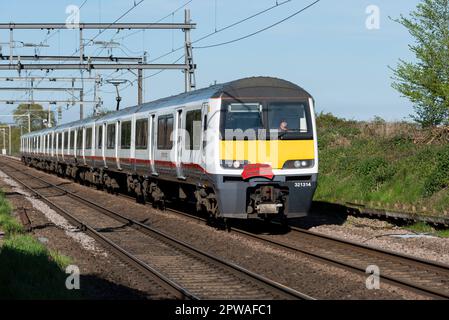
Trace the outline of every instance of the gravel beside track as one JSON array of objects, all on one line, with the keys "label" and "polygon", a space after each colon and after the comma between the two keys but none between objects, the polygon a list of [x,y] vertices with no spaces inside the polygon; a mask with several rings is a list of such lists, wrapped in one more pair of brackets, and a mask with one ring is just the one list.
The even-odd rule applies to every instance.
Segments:
[{"label": "gravel beside track", "polygon": [[[64,179],[22,166],[19,170],[29,170],[38,176],[44,177],[46,181],[63,184],[63,188],[67,189],[110,209],[120,212],[128,217],[173,235],[182,240],[222,258],[233,262],[309,295],[322,299],[422,299],[429,298],[424,295],[391,285],[381,280],[381,288],[377,290],[367,290],[365,284],[368,275],[338,268],[331,264],[312,258],[308,255],[265,243],[234,232],[228,233],[216,230],[195,219],[180,216],[168,211],[163,212],[147,206],[142,206],[122,197],[112,196],[104,192],[81,186]],[[293,232],[285,232],[272,229],[268,231],[260,230],[256,232],[288,242],[290,239],[298,245],[299,239],[294,240]]]},{"label": "gravel beside track", "polygon": [[18,171],[10,166],[7,171],[10,176],[23,183],[25,179],[29,190],[38,190],[40,198],[44,198],[55,206],[68,212],[76,219],[81,222],[84,228],[92,229],[101,234],[109,241],[124,250],[136,260],[144,263],[158,271],[179,287],[187,298],[216,299],[312,299],[307,296],[287,287],[280,285],[235,265],[205,254],[185,243],[179,242],[138,222],[123,218],[118,214],[91,203],[84,202],[58,186],[51,184],[24,171]]}]

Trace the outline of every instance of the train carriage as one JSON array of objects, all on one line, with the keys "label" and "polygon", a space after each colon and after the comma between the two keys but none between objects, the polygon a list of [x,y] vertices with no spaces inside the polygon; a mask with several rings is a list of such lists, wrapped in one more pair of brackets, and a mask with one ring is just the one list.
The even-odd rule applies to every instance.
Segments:
[{"label": "train carriage", "polygon": [[318,152],[313,100],[312,96],[299,86],[284,80],[266,77],[252,77],[238,80],[162,99],[110,113],[104,116],[85,119],[26,134],[21,137],[22,160],[27,164],[112,191],[123,189],[136,195],[140,200],[162,205],[168,198],[195,203],[198,210],[203,210],[215,217],[246,219],[256,217],[271,217],[278,216],[292,218],[306,215],[310,207],[317,183],[318,165]]}]

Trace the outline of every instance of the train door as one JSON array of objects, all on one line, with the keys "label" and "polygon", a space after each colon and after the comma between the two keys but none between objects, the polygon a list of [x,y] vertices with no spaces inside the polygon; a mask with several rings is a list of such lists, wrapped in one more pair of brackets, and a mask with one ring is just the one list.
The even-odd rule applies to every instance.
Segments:
[{"label": "train door", "polygon": [[92,153],[92,141],[93,135],[92,128],[93,126],[94,125],[90,124],[84,128],[83,148],[83,154],[84,164],[87,165],[91,165],[90,161],[92,158],[91,159]]},{"label": "train door", "polygon": [[149,148],[149,152],[148,157],[150,161],[150,171],[152,175],[157,176],[158,174],[156,170],[155,164],[155,160],[156,138],[156,118],[155,114],[150,114],[149,117],[148,141]]},{"label": "train door", "polygon": [[191,176],[197,173],[198,168],[201,164],[201,147],[202,125],[202,112],[201,108],[196,107],[185,111],[184,126],[184,130],[182,147],[183,151],[182,156],[182,164],[184,173],[186,177]]},{"label": "train door", "polygon": [[147,115],[142,118],[135,117],[133,132],[133,136],[132,147],[133,147],[132,158],[135,159],[134,164],[134,170],[142,174],[143,175],[147,175],[150,171],[150,156],[149,152],[150,148],[150,138],[149,134],[150,119]]},{"label": "train door", "polygon": [[75,134],[75,157],[78,163],[79,162],[83,162],[82,156],[83,157],[82,151],[83,147],[83,129],[84,128],[80,127],[76,129]]},{"label": "train door", "polygon": [[60,153],[59,155],[60,149],[60,145],[59,147],[60,139],[59,135],[60,136],[59,132],[55,132],[55,148],[54,155],[56,159],[57,162],[61,161],[60,160]]},{"label": "train door", "polygon": [[207,155],[206,148],[208,139],[207,135],[208,129],[208,119],[209,107],[209,103],[206,102],[202,104],[202,132],[200,141],[201,145],[201,149],[199,157],[200,157],[199,162],[201,164],[202,168],[207,169],[206,156]]},{"label": "train door", "polygon": [[86,138],[86,129],[84,126],[81,130],[81,148],[80,152],[81,160],[83,164],[86,164],[85,156],[86,144],[85,146]]},{"label": "train door", "polygon": [[103,136],[104,127],[103,129],[103,124],[99,123],[95,123],[94,129],[95,131],[95,137],[93,140],[94,149],[93,156],[93,167],[95,167],[104,166],[103,149],[103,140],[104,140]]},{"label": "train door", "polygon": [[176,167],[176,173],[178,179],[185,180],[185,178],[182,166],[183,142],[184,141],[183,136],[183,122],[182,120],[183,112],[181,109],[176,112],[175,126],[175,130],[173,135],[174,147],[174,160]]},{"label": "train door", "polygon": [[64,162],[68,161],[66,160],[66,156],[68,153],[68,129],[67,131],[63,131],[62,134],[63,139],[62,142],[62,161]]},{"label": "train door", "polygon": [[117,156],[116,152],[117,148],[117,144],[116,141],[118,133],[116,132],[117,130],[117,124],[116,122],[112,122],[110,123],[106,123],[104,128],[106,133],[105,137],[106,141],[106,143],[103,153],[104,151],[104,155],[106,166],[109,168],[114,168],[117,164]]},{"label": "train door", "polygon": [[123,119],[119,124],[118,152],[117,163],[120,169],[125,168],[132,169],[132,139],[133,124],[132,117],[128,119]]},{"label": "train door", "polygon": [[168,175],[174,175],[173,163],[177,160],[175,160],[176,156],[173,156],[173,153],[176,153],[174,148],[175,144],[174,134],[173,134],[175,127],[175,118],[173,114],[169,113],[156,116],[156,124],[155,131],[157,132],[157,136],[156,140],[154,144],[156,146],[154,153],[155,164],[156,170],[159,175],[167,174]]},{"label": "train door", "polygon": [[105,167],[107,167],[106,151],[107,143],[107,125],[108,124],[104,123],[102,124],[101,125],[101,132],[99,132],[99,144],[98,144],[101,151],[101,156],[104,168]]},{"label": "train door", "polygon": [[119,144],[120,142],[120,121],[116,121],[115,124],[115,159],[116,165],[118,170],[121,170],[120,161],[120,156],[119,152],[120,148]]}]

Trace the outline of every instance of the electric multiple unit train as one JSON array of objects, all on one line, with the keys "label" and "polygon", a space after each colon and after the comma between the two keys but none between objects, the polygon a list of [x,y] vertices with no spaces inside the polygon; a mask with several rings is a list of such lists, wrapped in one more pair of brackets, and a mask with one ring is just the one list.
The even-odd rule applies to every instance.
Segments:
[{"label": "electric multiple unit train", "polygon": [[314,112],[314,101],[311,95],[300,87],[288,81],[267,77],[253,77],[216,85],[124,109],[102,116],[85,119],[25,134],[21,138],[22,161],[28,165],[113,192],[125,191],[134,195],[142,202],[148,201],[162,207],[167,200],[187,201],[196,204],[197,210],[207,212],[211,217],[244,219],[260,217],[268,219],[275,216],[288,218],[301,217],[308,213],[317,184],[318,164],[317,137]]}]

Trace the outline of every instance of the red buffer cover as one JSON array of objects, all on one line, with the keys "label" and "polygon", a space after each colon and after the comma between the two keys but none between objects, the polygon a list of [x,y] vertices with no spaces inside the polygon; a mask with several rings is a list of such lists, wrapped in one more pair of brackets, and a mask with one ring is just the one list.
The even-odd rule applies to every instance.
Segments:
[{"label": "red buffer cover", "polygon": [[271,165],[267,164],[248,164],[244,166],[242,174],[242,178],[245,180],[254,177],[262,177],[267,178],[271,180],[274,176]]}]

